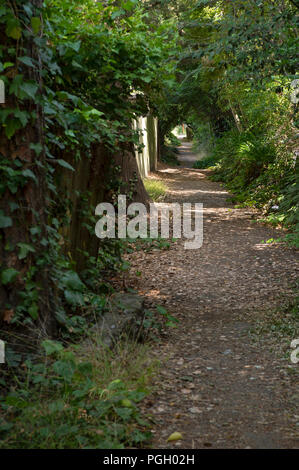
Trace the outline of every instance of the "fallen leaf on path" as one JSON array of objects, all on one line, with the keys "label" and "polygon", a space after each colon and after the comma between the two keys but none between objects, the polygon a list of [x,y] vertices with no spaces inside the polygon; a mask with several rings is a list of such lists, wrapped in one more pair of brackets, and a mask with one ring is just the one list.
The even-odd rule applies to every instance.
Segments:
[{"label": "fallen leaf on path", "polygon": [[170,442],[180,440],[183,438],[181,433],[177,432],[172,433],[169,437],[168,436],[167,442]]}]

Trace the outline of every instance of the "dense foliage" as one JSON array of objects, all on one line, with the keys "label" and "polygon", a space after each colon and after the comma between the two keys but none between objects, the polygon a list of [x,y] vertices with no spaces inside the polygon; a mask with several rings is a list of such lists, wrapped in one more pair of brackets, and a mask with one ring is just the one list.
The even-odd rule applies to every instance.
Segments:
[{"label": "dense foliage", "polygon": [[[99,246],[94,235],[94,207],[102,200],[113,200],[113,194],[119,191],[122,183],[122,168],[116,165],[114,160],[118,154],[124,155],[139,138],[131,125],[133,118],[147,113],[154,104],[154,97],[158,96],[163,82],[171,79],[173,66],[174,35],[170,21],[154,29],[148,16],[135,0],[123,2],[66,1],[24,2],[20,0],[12,4],[8,1],[0,8],[1,34],[1,75],[6,91],[6,102],[0,109],[2,127],[1,148],[1,193],[2,199],[0,217],[1,240],[3,253],[1,269],[2,295],[2,322],[7,325],[26,325],[31,328],[38,324],[45,334],[53,334],[57,330],[56,321],[68,331],[77,332],[85,321],[85,314],[78,317],[78,308],[100,314],[105,302],[97,294],[103,283],[99,282],[98,272],[119,265],[119,244]],[[134,191],[135,175],[122,190],[130,194]],[[50,293],[48,303],[41,299],[46,290]]]},{"label": "dense foliage", "polygon": [[[171,2],[166,0],[158,2],[160,15],[165,18],[175,16],[179,32],[179,61],[176,74],[177,86],[165,87],[165,101],[160,113],[160,124],[165,133],[182,119],[191,126],[198,148],[208,155],[205,159],[196,163],[196,168],[204,168],[218,164],[215,178],[226,183],[229,190],[233,192],[237,202],[254,205],[263,209],[269,221],[285,225],[298,232],[298,161],[296,157],[298,150],[298,124],[297,105],[290,101],[291,83],[296,77],[296,49],[298,34],[298,5],[292,1],[252,0],[220,1],[212,0],[191,0]],[[298,244],[298,235],[290,235],[289,239]]]},{"label": "dense foliage", "polygon": [[[107,298],[113,289],[106,278],[113,269],[125,270],[127,266],[120,258],[125,245],[121,241],[99,242],[94,235],[94,207],[103,200],[114,203],[118,193],[125,191],[130,199],[145,190],[136,166],[133,146],[139,142],[139,131],[133,130],[132,119],[151,113],[159,118],[160,157],[167,161],[176,162],[172,147],[178,145],[170,130],[184,121],[192,129],[195,144],[206,152],[207,158],[196,164],[200,168],[214,166],[214,178],[225,183],[238,203],[261,207],[268,221],[290,228],[289,240],[298,245],[299,213],[298,149],[298,106],[290,101],[291,83],[296,77],[296,43],[298,35],[298,2],[289,0],[13,0],[5,0],[0,7],[0,79],[5,85],[5,103],[0,105],[0,316],[1,338],[7,340],[6,370],[23,365],[14,390],[4,401],[5,420],[0,421],[0,431],[5,437],[5,444],[13,447],[22,434],[21,422],[26,422],[26,432],[20,445],[26,447],[32,438],[37,445],[76,447],[137,446],[148,436],[139,430],[145,426],[135,405],[144,395],[144,390],[130,390],[122,382],[96,383],[97,370],[89,362],[80,362],[59,343],[43,342],[44,349],[38,348],[45,338],[56,337],[63,341],[79,339],[106,309]],[[146,184],[154,199],[161,199],[166,189],[149,180]],[[45,411],[38,404],[39,396],[46,400]],[[11,437],[7,433],[13,428],[9,418],[17,419]],[[54,414],[67,423],[58,427]],[[0,385],[6,391],[8,386],[3,375]],[[40,355],[48,357],[47,362],[40,362]],[[41,424],[35,429],[35,419]]]}]

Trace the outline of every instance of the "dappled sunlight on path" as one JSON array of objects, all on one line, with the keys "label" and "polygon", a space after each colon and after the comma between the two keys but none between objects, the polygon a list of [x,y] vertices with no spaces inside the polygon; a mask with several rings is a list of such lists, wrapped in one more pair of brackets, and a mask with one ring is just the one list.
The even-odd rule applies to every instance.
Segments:
[{"label": "dappled sunlight on path", "polygon": [[[229,195],[219,184],[211,181],[207,177],[210,171],[185,168],[164,168],[154,175],[160,178],[168,185],[167,202],[201,202],[204,206],[204,245],[198,250],[184,250],[184,240],[179,240],[172,244],[169,251],[154,251],[147,253],[135,253],[129,256],[132,266],[131,274],[137,269],[142,273],[140,277],[131,276],[128,282],[140,292],[150,303],[162,305],[180,320],[179,327],[172,331],[167,341],[157,346],[156,356],[164,363],[156,383],[156,392],[147,402],[146,412],[152,414],[156,423],[153,430],[155,436],[153,446],[160,448],[201,448],[205,447],[222,448],[257,448],[294,447],[299,446],[295,394],[296,374],[290,372],[290,361],[281,357],[290,345],[261,337],[256,344],[249,333],[268,311],[273,314],[284,298],[291,298],[293,294],[292,286],[296,278],[297,256],[295,252],[280,245],[266,244],[265,240],[279,236],[279,231],[254,222],[255,212],[249,209],[236,209],[227,199]],[[183,440],[172,443],[166,443],[167,436],[176,431],[183,433]]]}]

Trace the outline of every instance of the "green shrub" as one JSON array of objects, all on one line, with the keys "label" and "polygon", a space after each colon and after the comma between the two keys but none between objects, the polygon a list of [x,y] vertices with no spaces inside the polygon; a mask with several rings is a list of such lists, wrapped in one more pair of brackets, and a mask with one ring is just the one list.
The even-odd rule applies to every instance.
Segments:
[{"label": "green shrub", "polygon": [[298,246],[299,220],[299,184],[298,169],[295,164],[292,152],[286,148],[283,141],[277,143],[277,138],[258,133],[246,132],[240,133],[234,130],[225,133],[217,142],[211,158],[219,159],[219,164],[211,178],[216,181],[223,181],[227,189],[233,193],[232,201],[244,205],[254,206],[262,209],[265,216],[264,220],[274,225],[281,225],[290,229],[292,233],[287,234],[285,239],[294,245]]},{"label": "green shrub", "polygon": [[169,132],[166,136],[166,143],[173,147],[176,147],[181,145],[181,141],[171,132]]},{"label": "green shrub", "polygon": [[92,350],[90,346],[78,347],[76,356],[72,350],[65,349],[61,344],[47,339],[43,344],[46,355],[44,362],[34,363],[27,359],[23,365],[23,373],[16,378],[16,383],[11,385],[9,394],[0,395],[0,448],[49,448],[53,449],[66,448],[109,448],[139,447],[150,438],[149,425],[140,415],[138,404],[147,394],[146,382],[151,371],[147,355],[141,353],[142,345],[118,345],[113,352],[104,348],[98,342]]},{"label": "green shrub", "polygon": [[179,166],[180,164],[177,157],[178,152],[177,148],[172,146],[164,145],[162,148],[161,161],[168,164],[176,166]]},{"label": "green shrub", "polygon": [[193,168],[198,169],[203,169],[215,166],[218,162],[218,157],[217,159],[216,155],[212,155],[204,158],[195,162],[193,166]]}]

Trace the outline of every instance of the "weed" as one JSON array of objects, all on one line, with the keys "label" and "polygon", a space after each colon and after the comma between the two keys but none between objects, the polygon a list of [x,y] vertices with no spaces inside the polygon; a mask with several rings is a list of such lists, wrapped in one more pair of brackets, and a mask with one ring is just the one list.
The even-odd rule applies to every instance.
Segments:
[{"label": "weed", "polygon": [[123,448],[129,446],[142,446],[151,436],[148,422],[141,417],[137,404],[148,394],[148,383],[155,366],[149,359],[146,346],[127,342],[118,344],[113,352],[100,345],[98,341],[91,342],[91,347],[79,345],[64,349],[61,343],[46,340],[42,343],[45,351],[44,361],[34,363],[29,360],[22,364],[23,372],[21,376],[15,377],[8,394],[0,397],[1,414],[0,423],[0,448],[115,448]]},{"label": "weed", "polygon": [[144,186],[150,197],[154,202],[162,201],[164,198],[166,194],[167,190],[167,186],[161,181],[148,178],[144,180]]}]

